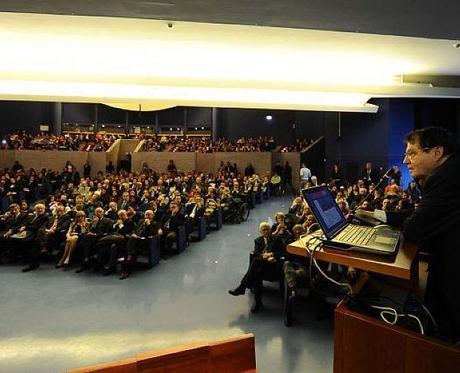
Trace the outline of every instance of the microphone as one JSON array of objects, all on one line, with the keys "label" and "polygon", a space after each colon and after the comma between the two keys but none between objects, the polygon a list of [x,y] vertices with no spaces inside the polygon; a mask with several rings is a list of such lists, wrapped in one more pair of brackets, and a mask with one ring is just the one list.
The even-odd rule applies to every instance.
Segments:
[{"label": "microphone", "polygon": [[394,168],[396,166],[391,166],[387,171],[382,177],[382,178],[376,186],[376,188],[377,188],[383,179],[387,179],[394,175],[396,172]]},{"label": "microphone", "polygon": [[[384,180],[391,178],[395,173],[396,173],[394,167],[396,166],[391,166],[387,171],[381,178],[377,184],[375,185],[374,190],[378,189],[382,184]],[[372,194],[372,192],[369,192],[361,201],[361,202],[356,205],[352,210],[349,215],[349,218],[350,222],[353,218],[357,217],[355,215],[356,212],[361,206]]]}]

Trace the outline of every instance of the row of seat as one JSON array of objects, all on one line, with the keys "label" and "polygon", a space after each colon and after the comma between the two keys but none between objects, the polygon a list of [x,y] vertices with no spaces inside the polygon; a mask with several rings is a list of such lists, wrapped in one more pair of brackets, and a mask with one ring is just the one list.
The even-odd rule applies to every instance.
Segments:
[{"label": "row of seat", "polygon": [[[212,218],[209,225],[207,223],[205,217],[200,217],[192,233],[192,237],[198,241],[202,241],[206,236],[208,231],[208,227],[214,230],[220,230],[224,224],[223,212],[222,208],[218,208]],[[160,244],[158,236],[153,236],[148,243],[148,248],[146,257],[147,263],[146,261],[147,268],[151,268],[160,262]],[[174,253],[178,254],[184,251],[188,244],[186,230],[185,226],[179,226],[176,242],[173,248]],[[251,194],[249,201],[249,207],[254,209],[256,205],[270,198],[270,192],[268,188],[266,192],[259,191]],[[138,260],[142,264],[142,256],[141,255]]]}]

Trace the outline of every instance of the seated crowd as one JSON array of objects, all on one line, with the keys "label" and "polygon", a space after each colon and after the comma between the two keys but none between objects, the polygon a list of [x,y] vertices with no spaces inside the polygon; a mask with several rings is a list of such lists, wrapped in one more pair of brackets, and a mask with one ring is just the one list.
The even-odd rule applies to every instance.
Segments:
[{"label": "seated crowd", "polygon": [[95,270],[103,270],[104,276],[113,273],[118,262],[122,262],[121,280],[128,277],[135,266],[139,254],[148,238],[157,236],[162,254],[176,252],[179,227],[184,227],[186,239],[192,240],[191,235],[200,218],[204,218],[208,226],[212,225],[221,208],[225,221],[240,222],[245,219],[236,213],[242,204],[250,204],[253,193],[266,191],[270,186],[268,177],[261,178],[256,174],[249,176],[220,170],[217,175],[198,173],[180,173],[175,170],[164,173],[154,172],[145,163],[140,173],[121,171],[117,173],[111,172],[104,175],[100,171],[96,178],[82,177],[69,162],[61,173],[44,169],[38,172],[32,169],[26,172],[20,165],[0,172],[0,198],[8,206],[0,220],[0,258],[8,256],[11,261],[24,260],[28,265],[22,270],[26,272],[38,268],[41,260],[58,252],[59,260],[55,267],[67,269],[71,265],[78,265],[77,272],[82,272],[93,266]]},{"label": "seated crowd", "polygon": [[276,143],[273,137],[241,138],[234,142],[224,139],[219,139],[214,141],[209,137],[183,137],[177,136],[173,137],[159,136],[158,137],[145,139],[143,150],[148,151],[188,152],[210,153],[219,152],[266,152],[270,151],[291,152],[299,152],[307,148],[314,140],[297,139],[295,144],[289,145],[280,145]]},{"label": "seated crowd", "polygon": [[[290,297],[295,296],[299,284],[316,289],[332,291],[336,294],[340,289],[326,280],[316,272],[310,273],[310,261],[306,258],[295,255],[290,255],[287,251],[287,245],[299,239],[301,235],[310,233],[321,228],[316,220],[303,196],[299,193],[293,200],[288,211],[284,212],[277,212],[274,217],[274,223],[262,222],[259,227],[260,236],[254,240],[254,249],[248,269],[236,288],[229,290],[230,294],[236,296],[244,294],[247,288],[253,290],[255,301],[251,311],[256,312],[262,308],[262,280],[278,280],[285,284],[285,289]],[[331,178],[327,185],[346,218],[356,208],[372,211],[376,209],[387,211],[414,209],[420,198],[420,192],[415,182],[411,181],[407,189],[403,190],[398,184],[399,180],[389,179],[388,184],[381,188],[376,188],[374,183],[368,183],[359,179],[354,185],[342,180],[338,184]],[[356,277],[356,270],[351,267],[346,268],[326,263],[320,263],[323,272],[327,273],[329,277],[343,284],[348,290]],[[307,188],[318,185],[317,177],[312,176],[311,180],[304,183],[301,188]]]},{"label": "seated crowd", "polygon": [[114,142],[119,138],[125,137],[121,135],[93,134],[69,134],[69,133],[58,135],[50,134],[46,132],[41,132],[35,135],[29,134],[24,131],[19,131],[6,135],[1,145],[1,149],[30,150],[55,150],[78,151],[107,151]]},{"label": "seated crowd", "polygon": [[[222,138],[214,141],[209,136],[197,137],[159,135],[154,137],[143,134],[139,134],[129,137],[135,139],[144,140],[142,151],[191,152],[207,153],[222,152],[266,152],[270,151],[287,152],[301,152],[310,146],[315,140],[299,139],[293,144],[276,144],[274,137],[241,138],[234,142]],[[55,150],[78,151],[107,151],[117,139],[124,139],[127,135],[100,133],[96,134],[82,133],[65,133],[58,135],[42,132],[34,135],[22,131],[6,134],[0,146],[0,149],[29,150]]]}]

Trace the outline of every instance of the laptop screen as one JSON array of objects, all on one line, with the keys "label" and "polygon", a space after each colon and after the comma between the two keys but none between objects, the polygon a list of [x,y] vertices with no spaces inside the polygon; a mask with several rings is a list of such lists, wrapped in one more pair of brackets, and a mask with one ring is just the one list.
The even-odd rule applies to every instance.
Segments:
[{"label": "laptop screen", "polygon": [[319,187],[308,188],[302,190],[303,195],[316,219],[320,225],[324,233],[328,239],[331,239],[343,226],[347,224],[345,217],[326,186],[321,186]]}]

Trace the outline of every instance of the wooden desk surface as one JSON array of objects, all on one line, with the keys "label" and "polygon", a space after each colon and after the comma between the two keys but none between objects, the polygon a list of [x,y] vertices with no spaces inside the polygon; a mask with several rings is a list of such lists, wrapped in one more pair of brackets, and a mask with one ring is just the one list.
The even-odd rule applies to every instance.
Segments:
[{"label": "wooden desk surface", "polygon": [[[402,241],[396,254],[388,257],[384,256],[368,254],[355,251],[342,251],[335,249],[324,247],[318,250],[315,255],[316,259],[352,267],[363,270],[381,274],[405,280],[418,281],[418,272],[417,247],[415,244]],[[308,256],[308,252],[305,248],[307,238],[305,237],[288,245],[287,251],[292,254],[302,256]]]}]

